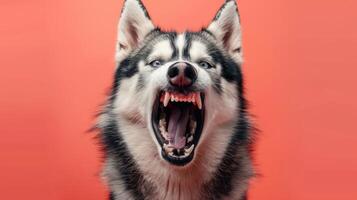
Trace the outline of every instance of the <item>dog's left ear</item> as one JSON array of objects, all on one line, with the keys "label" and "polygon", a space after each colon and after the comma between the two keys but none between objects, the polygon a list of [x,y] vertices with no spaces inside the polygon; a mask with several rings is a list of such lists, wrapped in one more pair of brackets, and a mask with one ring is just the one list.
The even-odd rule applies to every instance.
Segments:
[{"label": "dog's left ear", "polygon": [[241,28],[240,21],[237,4],[236,4],[235,0],[227,0],[217,13],[215,17],[211,23],[206,30],[210,31],[223,46],[233,58],[237,59],[238,63],[242,61],[241,36]]},{"label": "dog's left ear", "polygon": [[123,9],[120,18],[118,26],[118,38],[116,46],[116,61],[121,62],[131,51],[135,49],[148,33],[155,29],[155,27],[152,22],[150,18],[146,9],[140,0],[125,0]]}]

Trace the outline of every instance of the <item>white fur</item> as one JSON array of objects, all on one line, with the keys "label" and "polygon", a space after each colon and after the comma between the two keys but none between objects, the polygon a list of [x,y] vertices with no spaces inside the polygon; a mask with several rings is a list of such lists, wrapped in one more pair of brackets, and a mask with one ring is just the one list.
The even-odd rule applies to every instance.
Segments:
[{"label": "white fur", "polygon": [[177,37],[175,44],[178,50],[179,54],[179,59],[182,59],[184,44],[185,46],[185,35],[183,32],[181,35],[180,33]]},{"label": "white fur", "polygon": [[149,62],[155,60],[159,59],[165,61],[169,60],[171,58],[173,51],[169,40],[164,40],[154,45],[153,49],[154,49],[150,55],[148,57]]},{"label": "white fur", "polygon": [[205,60],[211,61],[211,59],[208,53],[206,45],[199,41],[192,41],[191,47],[189,51],[189,52],[192,62],[196,62],[202,60],[202,59]]}]

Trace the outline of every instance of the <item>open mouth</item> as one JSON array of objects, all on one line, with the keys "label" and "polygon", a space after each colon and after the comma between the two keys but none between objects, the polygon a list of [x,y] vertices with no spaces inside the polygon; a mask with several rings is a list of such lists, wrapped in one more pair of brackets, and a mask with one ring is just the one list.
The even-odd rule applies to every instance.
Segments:
[{"label": "open mouth", "polygon": [[161,153],[163,158],[167,161],[175,165],[183,166],[191,162],[194,156],[194,152],[200,138],[204,122],[204,94],[199,92],[193,92],[185,94],[174,92],[160,91],[153,106],[152,119],[152,124],[155,135],[158,142],[161,146]]}]

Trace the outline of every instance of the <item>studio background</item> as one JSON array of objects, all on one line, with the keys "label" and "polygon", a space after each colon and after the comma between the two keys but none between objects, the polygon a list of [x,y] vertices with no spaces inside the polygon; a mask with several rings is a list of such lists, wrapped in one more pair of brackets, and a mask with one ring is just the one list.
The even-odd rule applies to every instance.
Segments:
[{"label": "studio background", "polygon": [[[256,127],[261,130],[256,144],[255,159],[256,167],[261,176],[253,179],[249,195],[251,200],[357,200],[356,180],[357,176],[357,106],[356,83],[357,53],[356,1],[350,0],[339,1],[335,0],[240,0],[238,4],[242,21],[245,62],[243,66],[246,90]],[[0,81],[0,135],[0,198],[5,200],[98,200],[107,198],[106,186],[100,180],[101,154],[92,133],[85,133],[95,122],[95,116],[111,84],[114,70],[114,54],[117,23],[123,0],[0,0],[0,62],[1,66]],[[154,22],[165,29],[197,30],[210,22],[223,0],[143,0]]]}]

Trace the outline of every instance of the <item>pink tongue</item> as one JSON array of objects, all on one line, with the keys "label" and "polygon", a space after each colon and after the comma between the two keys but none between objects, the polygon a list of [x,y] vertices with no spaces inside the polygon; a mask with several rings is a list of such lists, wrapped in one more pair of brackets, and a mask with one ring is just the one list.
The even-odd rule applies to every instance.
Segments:
[{"label": "pink tongue", "polygon": [[185,133],[189,117],[189,110],[187,109],[181,109],[178,107],[174,106],[171,112],[168,127],[169,142],[174,148],[179,149],[185,147],[186,142]]}]

